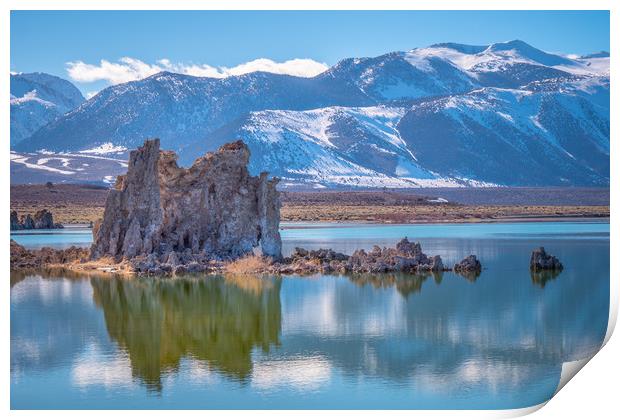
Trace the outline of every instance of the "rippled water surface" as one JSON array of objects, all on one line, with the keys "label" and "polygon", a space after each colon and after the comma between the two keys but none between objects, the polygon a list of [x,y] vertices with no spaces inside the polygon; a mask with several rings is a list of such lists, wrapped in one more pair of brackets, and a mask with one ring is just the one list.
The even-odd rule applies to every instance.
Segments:
[{"label": "rippled water surface", "polygon": [[[552,395],[558,383],[562,363],[591,355],[598,350],[606,331],[609,302],[609,223],[519,223],[507,224],[381,226],[377,225],[286,224],[282,233],[285,253],[299,245],[307,248],[330,247],[346,252],[375,244],[392,245],[403,235],[420,241],[426,254],[440,254],[449,265],[470,253],[477,253],[485,269],[478,278],[465,278],[449,272],[439,276],[394,275],[249,277],[245,276],[191,277],[176,279],[123,279],[52,272],[11,273],[11,408],[519,408],[543,402]],[[12,235],[18,242],[34,247],[90,242],[90,231],[76,229],[33,235]],[[528,267],[530,250],[542,244],[566,265],[561,274],[532,276]]]}]

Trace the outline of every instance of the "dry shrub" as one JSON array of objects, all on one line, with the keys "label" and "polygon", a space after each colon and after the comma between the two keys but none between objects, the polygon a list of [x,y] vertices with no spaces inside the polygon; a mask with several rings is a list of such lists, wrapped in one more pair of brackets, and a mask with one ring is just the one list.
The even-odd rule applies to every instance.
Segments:
[{"label": "dry shrub", "polygon": [[226,271],[235,274],[250,274],[263,273],[267,272],[273,263],[272,258],[251,255],[247,255],[236,260],[226,265]]}]

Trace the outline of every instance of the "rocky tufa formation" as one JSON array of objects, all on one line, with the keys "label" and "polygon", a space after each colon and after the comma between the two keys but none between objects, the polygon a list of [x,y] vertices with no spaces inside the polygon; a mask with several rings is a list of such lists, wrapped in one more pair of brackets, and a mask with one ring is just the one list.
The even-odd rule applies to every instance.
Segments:
[{"label": "rocky tufa formation", "polygon": [[455,264],[453,269],[455,272],[470,273],[479,273],[482,268],[480,262],[475,255],[469,255],[461,261],[459,263]]},{"label": "rocky tufa formation", "polygon": [[563,269],[563,266],[560,262],[555,256],[547,254],[544,247],[540,247],[532,251],[530,262],[530,269],[533,271],[554,270],[558,271]]},{"label": "rocky tufa formation", "polygon": [[276,260],[281,259],[281,241],[279,233],[280,205],[279,195],[276,190],[277,178],[268,179],[266,172],[252,177],[247,170],[250,153],[248,147],[241,141],[226,144],[214,153],[209,153],[195,161],[191,168],[182,168],[177,165],[175,152],[159,151],[159,139],[147,140],[141,148],[131,152],[127,174],[117,178],[115,188],[111,190],[107,198],[103,219],[96,224],[93,231],[94,242],[91,248],[91,258],[112,257],[117,261],[124,259],[135,261],[137,271],[149,270],[163,264],[195,266],[197,272],[209,260],[232,259],[252,253],[271,257]]},{"label": "rocky tufa formation", "polygon": [[447,271],[443,264],[440,256],[429,257],[422,252],[421,244],[408,241],[406,237],[397,243],[395,248],[380,247],[375,245],[369,252],[362,249],[356,251],[350,256],[327,249],[323,249],[307,251],[301,248],[296,248],[294,253],[289,257],[284,259],[283,264],[275,264],[273,268],[274,272],[285,274],[290,273],[334,272],[341,273],[383,273],[388,272],[423,273]]},{"label": "rocky tufa formation", "polygon": [[[308,250],[297,247],[290,256],[277,261],[268,258],[262,259],[259,264],[254,257],[236,260],[234,272],[250,274],[295,274],[334,273],[346,274],[381,273],[406,273],[423,275],[438,274],[452,269],[444,265],[440,256],[430,257],[423,253],[420,244],[411,242],[406,237],[396,244],[396,248],[375,246],[369,251],[358,249],[351,256],[329,249]],[[205,253],[192,254],[190,249],[180,252],[171,251],[163,258],[158,259],[155,254],[137,257],[131,260],[132,269],[137,273],[151,276],[172,275],[181,275],[189,273],[219,273],[228,271],[227,263],[210,260]],[[478,272],[463,268],[455,271],[469,279],[475,279],[480,270],[480,263],[473,255],[462,261],[468,261],[473,256],[478,268]]]},{"label": "rocky tufa formation", "polygon": [[[422,252],[420,244],[412,242],[405,238],[396,244],[396,248],[374,246],[371,251],[357,250],[350,256],[330,249],[307,250],[297,247],[290,257],[275,261],[269,257],[250,256],[233,261],[211,260],[206,253],[193,254],[189,248],[181,252],[172,251],[162,256],[152,253],[115,263],[110,259],[91,261],[89,249],[72,247],[66,250],[56,250],[49,248],[38,250],[28,250],[11,240],[11,268],[46,268],[69,264],[73,269],[96,270],[107,272],[120,272],[151,276],[160,276],[231,272],[239,274],[300,274],[304,275],[318,273],[362,274],[389,273],[411,274],[423,279],[431,275],[440,283],[443,271],[452,271],[453,269],[444,265],[440,256],[429,257]],[[480,262],[473,256],[469,256],[454,267],[454,272],[474,282],[480,271]]]},{"label": "rocky tufa formation", "polygon": [[13,269],[40,268],[58,265],[74,263],[82,263],[88,260],[89,254],[88,249],[73,246],[66,249],[55,249],[48,247],[44,247],[38,250],[29,250],[10,239],[10,267]]},{"label": "rocky tufa formation", "polygon": [[59,223],[54,223],[52,213],[46,209],[43,209],[36,212],[33,217],[31,214],[26,214],[25,216],[19,217],[17,211],[10,211],[10,226],[11,230],[47,229],[56,229],[63,228],[63,225]]}]

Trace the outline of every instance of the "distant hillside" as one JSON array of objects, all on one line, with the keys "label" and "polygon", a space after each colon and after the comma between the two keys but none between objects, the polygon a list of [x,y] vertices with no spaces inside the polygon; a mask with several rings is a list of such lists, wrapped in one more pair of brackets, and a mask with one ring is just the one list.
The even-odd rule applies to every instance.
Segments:
[{"label": "distant hillside", "polygon": [[68,81],[45,73],[19,73],[21,74],[10,74],[11,136],[10,140],[11,146],[28,137],[44,125],[78,106],[83,102],[84,98],[78,89]]},{"label": "distant hillside", "polygon": [[142,144],[146,137],[160,137],[163,148],[174,149],[184,164],[232,139],[243,138],[252,152],[250,167],[255,173],[265,169],[282,178],[282,186],[292,188],[303,186],[314,188],[344,187],[348,188],[478,186],[609,186],[610,105],[609,54],[597,53],[575,59],[543,51],[517,40],[484,46],[447,43],[368,58],[346,58],[316,77],[306,78],[258,72],[221,79],[195,77],[163,72],[142,80],[109,87],[75,109],[48,124],[14,147],[19,154],[44,149],[64,153],[91,149],[106,145],[130,149]]}]

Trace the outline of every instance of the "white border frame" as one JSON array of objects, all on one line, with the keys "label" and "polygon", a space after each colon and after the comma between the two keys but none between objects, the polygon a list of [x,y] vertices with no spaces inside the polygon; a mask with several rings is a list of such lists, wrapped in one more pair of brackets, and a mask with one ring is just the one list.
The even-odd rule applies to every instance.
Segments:
[{"label": "white border frame", "polygon": [[[87,3],[74,0],[5,0],[0,3],[0,41],[3,45],[0,61],[0,69],[5,76],[0,84],[0,97],[9,98],[10,46],[10,10],[610,10],[610,48],[612,74],[616,68],[618,51],[616,43],[619,22],[616,2],[608,0],[591,0],[587,1],[513,0],[492,1],[478,0],[432,0],[408,1],[392,0],[347,2],[334,0],[299,0],[295,1],[273,0],[252,1],[246,0],[213,0],[202,2],[194,0],[92,0]],[[598,375],[592,376],[588,387],[578,387],[584,395],[561,398],[569,389],[550,401],[562,400],[563,406],[553,404],[555,411],[551,412],[551,407],[539,413],[553,418],[559,416],[571,418],[576,414],[585,415],[588,402],[598,404],[592,409],[601,414],[609,414],[605,406],[617,414],[618,407],[613,375],[620,372],[620,345],[616,338],[605,352],[604,365],[598,364]],[[489,418],[521,416],[536,411],[545,404],[517,410],[399,411],[355,411],[346,413],[363,418],[387,415],[394,418],[408,418],[412,416],[422,418]],[[0,397],[7,412],[10,407],[10,324],[9,320],[10,300],[9,287],[5,284],[2,289],[4,316],[0,323],[3,339]],[[9,141],[10,133],[10,111],[9,100],[0,101],[0,124],[4,145],[0,153],[0,160],[3,170],[0,180],[1,196],[10,197]],[[184,416],[198,418],[205,415],[229,418],[244,415],[266,419],[295,417],[309,420],[316,416],[318,412],[306,411],[256,411],[244,412],[232,411],[183,411]],[[615,328],[618,311],[620,268],[618,260],[610,258],[610,306],[609,323],[604,345],[608,342]],[[619,175],[618,155],[614,150],[617,139],[615,126],[612,122],[610,138],[611,147],[610,198],[611,209],[617,208],[619,197],[614,188]],[[610,221],[610,255],[619,255],[616,217],[612,210]],[[589,360],[566,363],[562,373],[563,379],[572,377]],[[80,411],[45,411],[50,418],[81,418],[85,413]],[[0,241],[3,256],[0,260],[4,274],[9,272],[9,241]],[[611,83],[611,115],[615,115],[618,93],[617,83]],[[38,416],[39,412],[23,411],[11,411],[10,416],[28,418]],[[89,411],[86,416],[105,419],[111,413],[104,411]],[[149,416],[164,419],[170,415],[164,411],[150,411]],[[333,417],[340,416],[339,411],[320,411],[321,416]],[[10,235],[8,224],[0,224],[0,229],[5,239]],[[138,414],[131,411],[116,411],[114,415],[131,416]],[[6,200],[5,215],[9,212],[10,200]]]}]

